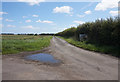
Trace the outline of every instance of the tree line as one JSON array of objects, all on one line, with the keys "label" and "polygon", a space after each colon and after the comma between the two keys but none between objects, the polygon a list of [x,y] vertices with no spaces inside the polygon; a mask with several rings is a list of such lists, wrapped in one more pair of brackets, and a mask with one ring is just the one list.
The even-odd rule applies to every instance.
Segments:
[{"label": "tree line", "polygon": [[53,36],[55,34],[53,33],[43,33],[39,34],[35,33],[37,34],[29,33],[21,33],[17,34],[11,33],[1,33],[1,35],[35,35],[33,36],[42,35],[49,35]]},{"label": "tree line", "polygon": [[95,22],[87,22],[76,27],[72,27],[56,34],[56,35],[65,37],[70,38],[68,37],[73,37],[77,40],[79,40],[79,34],[86,34],[88,36],[87,41],[88,42],[99,44],[108,45],[115,45],[120,46],[120,17],[118,17],[110,18],[112,17],[105,19],[107,20],[103,19],[99,20],[98,18]]}]

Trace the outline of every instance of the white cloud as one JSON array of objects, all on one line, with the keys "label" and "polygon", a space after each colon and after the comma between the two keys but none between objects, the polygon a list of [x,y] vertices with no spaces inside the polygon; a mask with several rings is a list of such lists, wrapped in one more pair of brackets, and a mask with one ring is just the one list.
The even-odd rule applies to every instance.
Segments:
[{"label": "white cloud", "polygon": [[86,14],[91,14],[91,11],[89,10],[87,11],[83,12]]},{"label": "white cloud", "polygon": [[54,23],[52,21],[44,20],[46,21],[42,21],[42,23]]},{"label": "white cloud", "polygon": [[27,16],[23,16],[22,18],[27,18]]},{"label": "white cloud", "polygon": [[81,18],[85,17],[85,15],[78,15],[80,14],[76,15]]},{"label": "white cloud", "polygon": [[118,11],[110,11],[109,13],[113,16],[117,16],[118,15]]},{"label": "white cloud", "polygon": [[34,29],[33,28],[33,26],[29,25],[31,26],[24,26],[24,28]]},{"label": "white cloud", "polygon": [[69,28],[61,28],[63,31]]},{"label": "white cloud", "polygon": [[9,13],[6,12],[0,12],[0,15],[7,14]]},{"label": "white cloud", "polygon": [[57,7],[53,9],[53,13],[66,13],[70,14],[73,9],[72,7],[68,6],[63,6],[61,7]]},{"label": "white cloud", "polygon": [[97,18],[96,21],[97,19],[100,20],[103,18]]},{"label": "white cloud", "polygon": [[71,27],[77,27],[77,25],[73,24],[71,25],[69,26]]},{"label": "white cloud", "polygon": [[80,14],[76,15],[81,18],[85,17],[87,15],[93,13],[89,10],[84,12],[86,14],[83,15],[78,15]]},{"label": "white cloud", "polygon": [[89,10],[84,12],[86,14],[83,15],[78,15],[80,14],[76,15],[81,18],[85,17],[87,15],[93,13]]},{"label": "white cloud", "polygon": [[98,3],[95,9],[96,10],[103,10],[104,11],[108,9],[109,8],[114,8],[118,7],[118,4],[119,0],[103,0],[99,3]]},{"label": "white cloud", "polygon": [[5,21],[9,22],[13,22],[15,20],[11,20],[7,19]]},{"label": "white cloud", "polygon": [[43,21],[39,20],[37,21],[35,21],[41,23]]},{"label": "white cloud", "polygon": [[80,21],[73,21],[74,23],[81,24],[85,23],[86,22]]},{"label": "white cloud", "polygon": [[35,5],[39,5],[40,2],[45,2],[45,0],[18,0],[19,2],[23,2],[30,3],[28,4],[32,6]]},{"label": "white cloud", "polygon": [[26,20],[27,21],[24,21],[28,23],[33,21],[29,20]]},{"label": "white cloud", "polygon": [[17,27],[14,25],[7,25],[7,27]]},{"label": "white cloud", "polygon": [[39,17],[39,15],[33,15],[33,17]]},{"label": "white cloud", "polygon": [[53,23],[53,21],[44,20],[44,21],[39,20],[35,22],[44,23]]},{"label": "white cloud", "polygon": [[30,29],[34,29],[36,28],[31,25],[27,26],[23,26],[22,28]]},{"label": "white cloud", "polygon": [[0,21],[1,20],[4,18],[0,17]]}]

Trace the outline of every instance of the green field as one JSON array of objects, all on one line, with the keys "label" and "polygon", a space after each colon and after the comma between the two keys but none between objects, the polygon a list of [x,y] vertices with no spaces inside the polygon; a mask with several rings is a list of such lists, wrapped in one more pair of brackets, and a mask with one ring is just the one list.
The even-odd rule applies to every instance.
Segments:
[{"label": "green field", "polygon": [[84,41],[84,42],[73,40],[72,38],[68,38],[60,37],[60,36],[58,37],[67,41],[67,42],[77,47],[78,47],[88,50],[97,52],[109,54],[114,56],[119,57],[120,51],[120,47],[119,46],[115,46],[101,45],[88,43]]},{"label": "green field", "polygon": [[41,35],[36,36],[32,35],[3,35],[2,38],[2,54],[5,54],[3,55],[8,54],[13,54],[26,51],[33,51],[42,49],[49,46],[50,45],[50,41],[52,38],[52,36],[39,36]]}]

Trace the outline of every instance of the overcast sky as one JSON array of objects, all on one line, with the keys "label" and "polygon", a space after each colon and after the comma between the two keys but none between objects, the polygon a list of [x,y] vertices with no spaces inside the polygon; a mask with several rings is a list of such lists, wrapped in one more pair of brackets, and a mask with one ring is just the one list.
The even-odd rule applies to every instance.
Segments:
[{"label": "overcast sky", "polygon": [[[106,0],[103,0],[99,2],[45,2],[45,0],[37,0],[39,1],[33,0],[35,2],[32,2],[29,0],[30,2],[24,2],[24,0],[18,0],[18,2],[3,2],[2,5],[2,10],[0,13],[0,21],[4,22],[3,23],[2,30],[3,28],[2,32],[7,33],[5,32],[18,33],[56,33],[62,31],[67,28],[69,28],[72,26],[76,26],[80,24],[82,24],[86,22],[91,22],[101,18],[105,19],[111,17],[117,16],[118,14],[118,5],[117,1],[119,0],[112,0],[112,2],[106,2]],[[1,25],[0,23],[0,27],[1,29]]]}]

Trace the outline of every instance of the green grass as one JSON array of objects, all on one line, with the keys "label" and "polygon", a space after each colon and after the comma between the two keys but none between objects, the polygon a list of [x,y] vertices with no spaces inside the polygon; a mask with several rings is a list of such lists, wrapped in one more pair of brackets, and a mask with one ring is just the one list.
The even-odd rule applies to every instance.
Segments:
[{"label": "green grass", "polygon": [[84,41],[84,42],[74,40],[71,38],[58,37],[65,40],[69,43],[77,47],[78,47],[88,50],[98,52],[109,54],[113,55],[114,56],[119,57],[120,55],[120,47],[116,46],[111,46],[101,45],[88,43]]},{"label": "green grass", "polygon": [[30,35],[32,36],[28,35],[3,35],[2,38],[2,54],[13,54],[26,51],[33,51],[42,49],[49,46],[50,45],[50,41],[52,38],[52,36],[34,36]]}]

